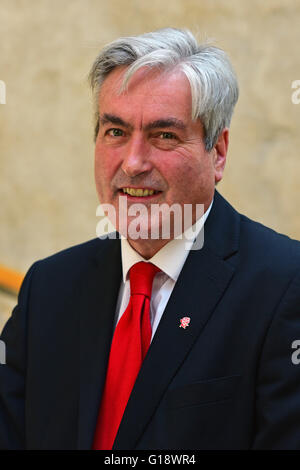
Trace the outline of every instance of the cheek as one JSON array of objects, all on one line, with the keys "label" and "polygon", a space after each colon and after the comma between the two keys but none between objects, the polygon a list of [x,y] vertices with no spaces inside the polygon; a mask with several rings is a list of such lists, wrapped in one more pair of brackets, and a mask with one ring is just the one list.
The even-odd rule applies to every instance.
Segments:
[{"label": "cheek", "polygon": [[195,158],[190,155],[174,154],[170,158],[166,158],[160,165],[160,171],[162,175],[164,175],[168,183],[170,193],[169,194],[176,199],[185,200],[191,198],[206,197],[206,192],[211,190],[214,185],[214,171],[210,156],[208,155],[204,155],[200,158]]},{"label": "cheek", "polygon": [[108,183],[108,185],[111,180],[112,176],[116,170],[117,166],[116,164],[117,160],[112,153],[107,151],[107,148],[97,143],[95,150],[95,173],[96,181],[103,184]]},{"label": "cheek", "polygon": [[111,180],[110,170],[110,166],[104,152],[98,146],[95,150],[95,155],[94,168],[96,188],[100,202],[105,203],[103,202],[108,202],[109,194],[109,183]]},{"label": "cheek", "polygon": [[185,189],[188,189],[191,183],[199,181],[199,177],[206,171],[203,167],[203,163],[199,161],[194,159],[190,156],[185,155],[180,153],[175,152],[164,156],[165,158],[161,159],[158,166],[161,174],[165,176],[170,186],[177,185],[177,189],[184,185],[186,186]]}]

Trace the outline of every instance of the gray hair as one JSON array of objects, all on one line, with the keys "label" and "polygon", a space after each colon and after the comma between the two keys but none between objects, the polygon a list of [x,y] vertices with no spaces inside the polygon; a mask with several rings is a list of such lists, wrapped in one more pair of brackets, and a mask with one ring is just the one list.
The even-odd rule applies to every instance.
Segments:
[{"label": "gray hair", "polygon": [[204,128],[205,147],[208,152],[214,147],[221,132],[225,127],[229,127],[234,107],[238,98],[238,83],[233,69],[228,57],[224,51],[207,43],[198,44],[191,31],[171,28],[166,28],[157,31],[131,37],[120,38],[105,46],[96,59],[89,74],[89,80],[94,94],[96,123],[95,130],[95,139],[99,130],[99,120],[98,101],[100,89],[105,79],[112,70],[120,65],[128,67],[124,75],[122,87],[120,91],[124,91],[132,75],[142,67],[155,68],[162,70],[168,70],[177,67],[185,74],[190,83],[192,99],[192,119],[199,118]]}]

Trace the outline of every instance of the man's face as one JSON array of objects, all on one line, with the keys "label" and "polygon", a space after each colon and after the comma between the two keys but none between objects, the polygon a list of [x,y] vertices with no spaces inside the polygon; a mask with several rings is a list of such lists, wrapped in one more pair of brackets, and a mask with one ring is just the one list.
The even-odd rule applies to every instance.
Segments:
[{"label": "man's face", "polygon": [[[215,183],[221,179],[226,160],[227,140],[227,130],[223,131],[218,143],[210,153],[205,150],[202,125],[199,120],[191,120],[191,94],[189,82],[183,73],[179,70],[166,73],[138,70],[130,80],[128,90],[120,94],[119,92],[125,67],[118,67],[107,77],[102,86],[99,98],[100,123],[95,150],[95,177],[97,190],[100,202],[113,205],[118,215],[120,198],[126,198],[128,208],[135,203],[144,203],[149,215],[148,224],[149,231],[151,223],[150,211],[153,204],[178,204],[183,208],[183,204],[203,204],[206,211],[213,197]],[[137,189],[146,190],[144,197],[132,191]],[[127,225],[134,219],[134,215],[127,219]],[[130,188],[131,195],[123,192]]]}]

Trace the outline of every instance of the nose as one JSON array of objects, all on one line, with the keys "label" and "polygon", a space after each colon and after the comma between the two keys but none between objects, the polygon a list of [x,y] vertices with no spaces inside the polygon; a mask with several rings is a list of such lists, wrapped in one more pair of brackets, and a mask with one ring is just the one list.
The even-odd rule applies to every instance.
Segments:
[{"label": "nose", "polygon": [[150,147],[142,136],[132,136],[130,140],[124,149],[124,154],[122,163],[121,167],[125,174],[130,177],[134,177],[140,174],[148,172],[151,170],[152,166],[150,158]]}]

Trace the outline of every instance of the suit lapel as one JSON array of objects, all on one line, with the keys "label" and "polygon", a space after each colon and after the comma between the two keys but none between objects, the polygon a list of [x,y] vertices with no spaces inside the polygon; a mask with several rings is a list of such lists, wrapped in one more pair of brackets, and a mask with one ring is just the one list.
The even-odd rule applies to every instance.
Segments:
[{"label": "suit lapel", "polygon": [[95,427],[97,419],[102,390],[104,383],[109,352],[113,330],[115,311],[121,279],[121,268],[120,245],[119,240],[108,240],[99,244],[99,251],[91,263],[89,272],[85,273],[84,283],[82,287],[80,325],[80,385],[78,431],[78,449],[90,449],[92,445]]},{"label": "suit lapel", "polygon": [[[237,251],[239,227],[239,216],[220,195],[216,192],[214,205],[205,225],[205,234],[204,247],[200,250],[192,250],[189,255],[178,279],[137,379],[122,420],[114,445],[114,449],[134,449],[169,384],[191,349],[228,286],[235,270],[234,264],[229,262],[229,258]],[[190,324],[186,330],[180,327],[180,318],[185,316],[191,317]],[[159,380],[152,379],[159,376]]]}]

